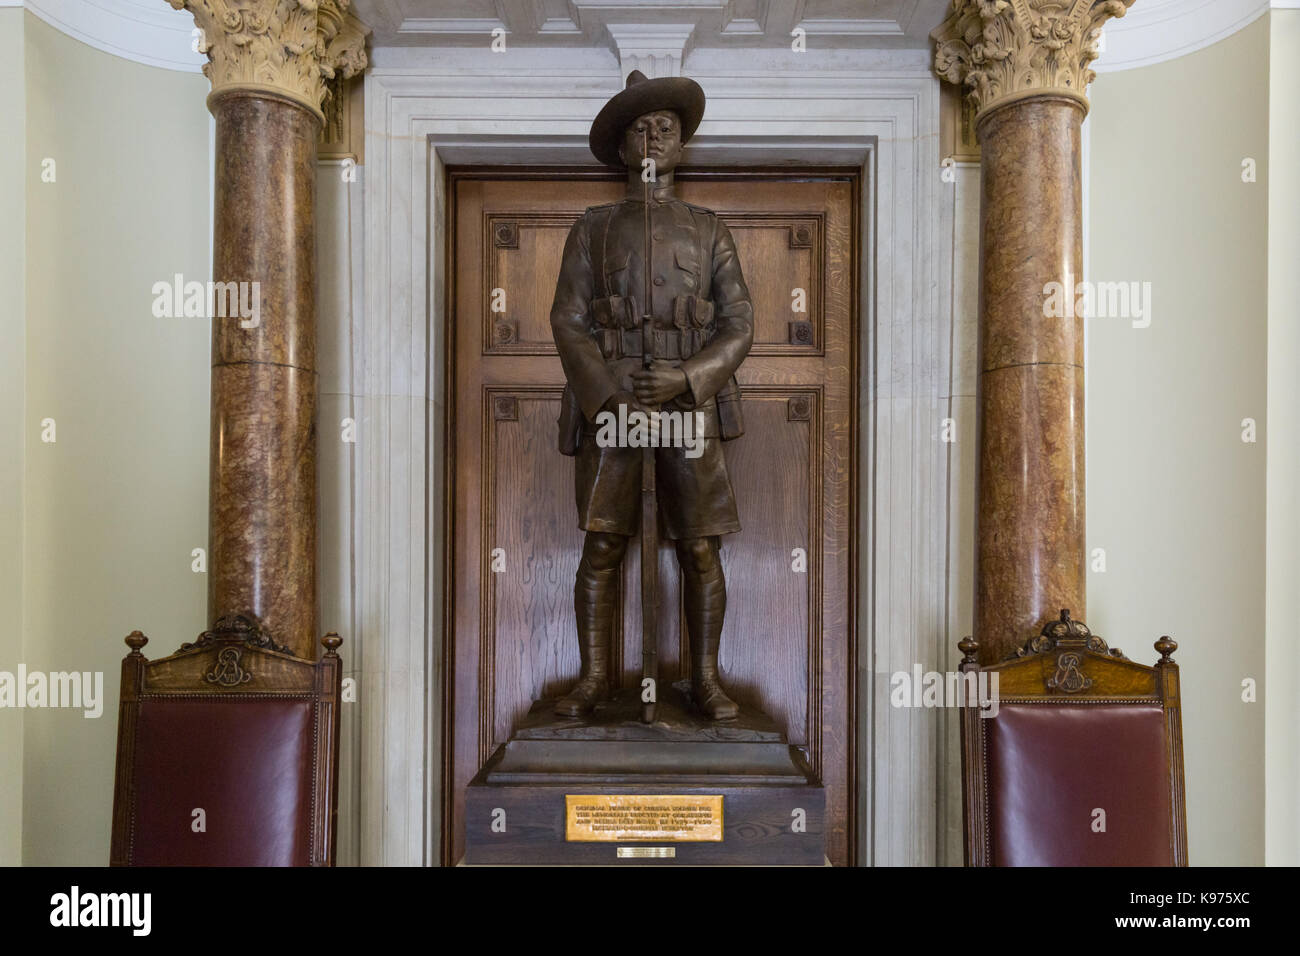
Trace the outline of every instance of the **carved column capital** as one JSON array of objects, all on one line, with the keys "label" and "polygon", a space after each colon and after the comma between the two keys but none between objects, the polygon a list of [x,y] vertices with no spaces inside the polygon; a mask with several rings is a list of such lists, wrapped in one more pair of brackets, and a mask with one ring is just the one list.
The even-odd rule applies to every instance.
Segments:
[{"label": "carved column capital", "polygon": [[338,76],[348,78],[362,72],[368,63],[364,45],[370,30],[349,10],[352,0],[166,0],[174,9],[190,11],[200,32],[199,49],[209,57],[202,70],[212,83],[211,99],[232,91],[254,91],[283,97],[305,106],[324,123],[322,105],[328,94],[328,82]]},{"label": "carved column capital", "polygon": [[1086,88],[1096,76],[1088,65],[1098,57],[1097,41],[1102,27],[1111,18],[1124,16],[1135,0],[952,0],[949,16],[930,36],[937,44],[934,69],[943,80],[964,86],[979,118],[998,105],[1033,96],[1064,96],[1075,100],[1087,110]]}]

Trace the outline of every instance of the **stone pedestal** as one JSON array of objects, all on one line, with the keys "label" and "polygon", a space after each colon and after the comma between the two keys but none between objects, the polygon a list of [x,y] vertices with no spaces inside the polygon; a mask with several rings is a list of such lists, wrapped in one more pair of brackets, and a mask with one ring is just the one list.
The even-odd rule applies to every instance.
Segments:
[{"label": "stone pedestal", "polygon": [[[468,787],[466,803],[466,864],[712,864],[824,865],[825,794],[799,749],[791,747],[768,716],[744,709],[735,721],[712,723],[695,714],[679,685],[660,698],[657,721],[647,725],[639,720],[639,699],[635,691],[624,691],[583,721],[554,717],[550,700],[537,701],[508,743],[499,747]],[[573,825],[572,798],[604,808],[634,806],[645,797],[670,798],[657,803],[699,808],[700,826],[690,824],[674,833],[626,830],[593,840],[587,828]],[[644,815],[666,814],[662,810],[641,810]]]}]

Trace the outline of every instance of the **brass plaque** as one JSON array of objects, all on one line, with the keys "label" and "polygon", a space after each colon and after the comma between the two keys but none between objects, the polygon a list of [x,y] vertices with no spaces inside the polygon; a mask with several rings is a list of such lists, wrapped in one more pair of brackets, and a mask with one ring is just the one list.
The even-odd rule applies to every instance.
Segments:
[{"label": "brass plaque", "polygon": [[629,841],[722,842],[723,795],[618,795],[566,795],[566,840],[572,842],[625,842]]},{"label": "brass plaque", "polygon": [[676,858],[676,848],[671,846],[665,847],[621,846],[617,848],[617,858]]}]

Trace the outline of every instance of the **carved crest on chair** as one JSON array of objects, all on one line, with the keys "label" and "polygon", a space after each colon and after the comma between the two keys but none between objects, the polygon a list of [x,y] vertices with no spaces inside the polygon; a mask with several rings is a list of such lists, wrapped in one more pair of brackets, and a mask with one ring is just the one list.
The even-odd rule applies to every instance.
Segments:
[{"label": "carved crest on chair", "polygon": [[1076,693],[1087,689],[1092,686],[1093,681],[1083,674],[1081,654],[1066,651],[1057,657],[1057,669],[1055,675],[1046,681],[1046,685],[1048,689],[1060,690],[1066,693]]},{"label": "carved crest on chair", "polygon": [[263,631],[258,622],[243,615],[229,615],[219,618],[213,628],[200,634],[194,642],[182,643],[180,651],[205,648],[219,644],[241,643],[249,647],[254,647],[286,654],[293,654],[288,646],[276,643],[270,635]]},{"label": "carved crest on chair", "polygon": [[209,683],[215,683],[223,687],[235,687],[252,680],[253,675],[241,666],[242,649],[236,646],[228,646],[220,651],[211,669],[203,677]]},{"label": "carved crest on chair", "polygon": [[[1082,649],[1093,653],[1123,660],[1129,660],[1119,648],[1110,648],[1102,638],[1092,633],[1085,623],[1072,620],[1068,609],[1062,609],[1059,620],[1049,622],[1036,637],[1032,638],[1005,659],[1010,660],[1048,653],[1055,650],[1067,650]],[[1073,669],[1078,672],[1082,659],[1077,659]]]}]

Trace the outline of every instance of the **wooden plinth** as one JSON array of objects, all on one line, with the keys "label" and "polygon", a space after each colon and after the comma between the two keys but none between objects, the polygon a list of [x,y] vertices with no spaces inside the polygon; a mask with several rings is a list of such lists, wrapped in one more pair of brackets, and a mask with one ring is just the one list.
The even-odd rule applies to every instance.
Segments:
[{"label": "wooden plinth", "polygon": [[[640,724],[636,691],[623,692],[583,722],[553,717],[551,700],[537,701],[512,738],[497,750],[468,786],[466,805],[466,864],[824,865],[825,792],[799,749],[791,747],[767,715],[745,710],[735,722],[711,723],[697,716],[679,688],[673,688],[660,702],[655,724]],[[721,841],[635,836],[600,842],[568,840],[565,803],[568,795],[722,796]]]}]

